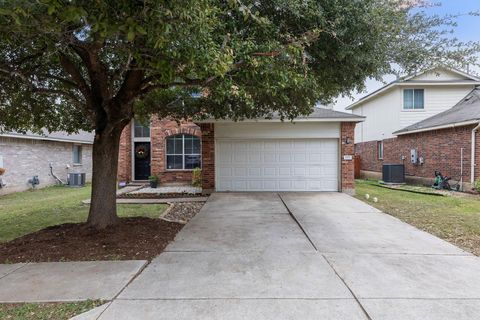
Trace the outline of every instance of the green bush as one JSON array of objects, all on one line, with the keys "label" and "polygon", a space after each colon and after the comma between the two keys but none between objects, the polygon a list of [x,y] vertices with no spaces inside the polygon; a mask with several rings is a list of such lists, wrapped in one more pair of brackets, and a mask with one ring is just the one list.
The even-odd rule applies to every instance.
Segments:
[{"label": "green bush", "polygon": [[192,186],[197,187],[201,187],[202,185],[202,170],[199,168],[194,168],[192,172]]},{"label": "green bush", "polygon": [[158,184],[159,178],[159,177],[155,175],[152,175],[148,177],[148,180],[151,182],[157,182]]},{"label": "green bush", "polygon": [[480,192],[480,179],[479,179],[475,181],[475,185],[474,186],[477,191]]}]

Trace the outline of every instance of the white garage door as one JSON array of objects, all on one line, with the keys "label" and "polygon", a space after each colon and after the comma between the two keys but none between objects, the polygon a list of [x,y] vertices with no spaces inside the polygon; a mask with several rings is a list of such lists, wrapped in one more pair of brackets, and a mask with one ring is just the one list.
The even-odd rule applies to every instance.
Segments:
[{"label": "white garage door", "polygon": [[338,191],[338,174],[339,168],[338,139],[278,139],[250,140],[216,140],[216,187],[218,191]]}]

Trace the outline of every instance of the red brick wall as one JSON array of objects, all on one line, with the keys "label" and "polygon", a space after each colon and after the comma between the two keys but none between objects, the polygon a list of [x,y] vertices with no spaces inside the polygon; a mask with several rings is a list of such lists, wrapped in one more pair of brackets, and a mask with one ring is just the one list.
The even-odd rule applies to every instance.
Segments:
[{"label": "red brick wall", "polygon": [[131,134],[132,136],[131,130],[132,128],[130,123],[124,129],[121,136],[120,141],[119,157],[118,170],[118,175],[117,177],[119,181],[131,181],[132,165],[131,161],[132,157],[132,143]]},{"label": "red brick wall", "polygon": [[[354,152],[354,131],[356,123],[345,122],[341,124],[341,191],[350,194],[355,194],[354,169],[354,160],[344,160],[344,155],[351,155],[353,158]],[[347,137],[350,142],[349,144],[346,143]]]},{"label": "red brick wall", "polygon": [[[159,119],[155,116],[152,116],[150,126],[151,152],[151,174],[159,176],[161,183],[170,182],[191,182],[191,170],[182,170],[170,171],[165,168],[166,159],[165,154],[165,138],[172,135],[181,134],[190,134],[201,137],[201,132],[199,127],[195,124],[189,121],[183,121],[179,122],[168,119]],[[126,127],[122,133],[120,146],[118,179],[121,181],[132,181],[132,142],[131,137],[132,123]]]},{"label": "red brick wall", "polygon": [[[381,172],[381,167],[382,163],[402,163],[402,156],[405,156],[405,169],[407,175],[425,178],[433,178],[434,170],[439,170],[445,175],[452,176],[454,180],[460,180],[461,174],[461,148],[463,148],[463,178],[464,182],[470,182],[471,140],[471,132],[474,126],[465,126],[461,127],[410,134],[384,140],[384,161],[376,160],[376,141],[360,143],[355,146],[355,152],[361,156],[361,162],[362,170],[375,171]],[[419,164],[415,165],[410,162],[410,149],[417,149],[418,156],[424,158],[424,165]],[[480,178],[480,168],[476,168],[476,178]],[[477,159],[476,163],[480,163],[480,151],[478,150]],[[480,143],[478,143],[477,151],[480,147]],[[477,131],[477,137],[480,137],[480,135]]]},{"label": "red brick wall", "polygon": [[214,124],[200,124],[202,135],[202,189],[207,190],[213,191],[215,188],[215,152],[214,129]]},{"label": "red brick wall", "polygon": [[359,143],[355,144],[355,154],[361,156],[361,170],[374,171],[380,172],[382,169],[383,160],[378,159],[377,141],[368,141],[370,142]]}]

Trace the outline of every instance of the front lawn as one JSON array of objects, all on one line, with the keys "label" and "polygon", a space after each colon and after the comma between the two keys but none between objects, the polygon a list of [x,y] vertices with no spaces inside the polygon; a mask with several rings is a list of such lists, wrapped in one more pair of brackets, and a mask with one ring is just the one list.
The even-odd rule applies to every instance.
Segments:
[{"label": "front lawn", "polygon": [[[90,198],[91,187],[89,186],[82,188],[71,188],[55,186],[33,191],[29,191],[0,196],[0,243],[34,232],[47,227],[67,223],[74,223],[85,222],[87,218],[89,206],[81,203],[81,201]],[[167,205],[161,204],[138,205],[134,204],[123,204],[118,206],[118,214],[122,217],[137,217],[141,216],[153,218],[157,218],[167,207]]]},{"label": "front lawn", "polygon": [[[356,180],[356,186],[357,198],[385,212],[419,228],[433,234],[477,255],[480,255],[480,196],[467,195],[451,196],[439,196],[422,194],[388,189],[378,186],[376,182],[361,180]],[[365,199],[365,193],[370,195],[369,200]],[[378,198],[378,203],[373,202],[374,197]]]},{"label": "front lawn", "polygon": [[36,303],[14,304],[0,304],[0,319],[23,320],[52,320],[69,319],[74,316],[90,310],[102,304],[102,301],[84,301],[82,302],[60,303]]}]

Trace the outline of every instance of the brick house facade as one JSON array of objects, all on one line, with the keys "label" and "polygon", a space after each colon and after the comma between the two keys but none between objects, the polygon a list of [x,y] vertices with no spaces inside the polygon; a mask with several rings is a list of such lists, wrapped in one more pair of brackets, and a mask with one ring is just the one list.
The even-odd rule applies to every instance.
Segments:
[{"label": "brick house facade", "polygon": [[[178,122],[171,120],[152,117],[150,124],[149,137],[142,141],[150,142],[150,174],[158,176],[161,183],[192,183],[192,170],[172,170],[166,169],[166,138],[180,134],[191,135],[201,138],[201,152],[202,186],[204,192],[216,191],[215,162],[216,157],[215,153],[216,145],[215,135],[216,123],[195,123],[188,121]],[[355,193],[354,178],[354,163],[352,159],[354,152],[354,136],[355,122],[350,119],[351,122],[336,122],[338,147],[338,191],[351,194]],[[121,137],[118,172],[118,180],[125,182],[135,181],[134,176],[134,158],[135,150],[134,146],[135,140],[134,136],[135,126],[133,122],[124,129]],[[320,127],[325,126],[319,123]]]},{"label": "brick house facade", "polygon": [[29,134],[24,135],[16,133],[14,134],[5,133],[0,135],[0,168],[6,169],[6,173],[0,176],[0,195],[28,190],[33,187],[29,182],[34,176],[38,177],[40,184],[35,186],[35,188],[41,188],[57,184],[58,182],[52,174],[56,175],[63,183],[67,183],[67,178],[69,173],[85,173],[87,181],[91,181],[92,175],[92,154],[93,134],[89,133],[84,133],[76,135],[69,135],[62,133],[47,134],[43,135]]},{"label": "brick house facade", "polygon": [[[401,135],[397,137],[383,140],[383,159],[378,159],[378,141],[372,141],[355,144],[355,154],[360,155],[361,159],[361,169],[364,171],[377,172],[381,172],[383,164],[405,164],[405,170],[408,179],[420,178],[413,182],[421,182],[430,184],[434,177],[434,173],[437,169],[444,175],[450,176],[456,181],[462,180],[467,184],[467,188],[471,187],[470,182],[472,156],[471,155],[471,133],[475,125],[471,125],[438,130],[434,130]],[[410,161],[410,149],[416,149],[419,157],[424,159],[424,164],[412,164]],[[473,158],[476,164],[480,163],[480,133],[476,131],[476,143],[475,154]],[[480,170],[476,166],[475,171],[475,180],[480,179]],[[463,160],[462,157],[462,148],[463,150]]]},{"label": "brick house facade", "polygon": [[[158,117],[152,117],[150,124],[150,135],[149,139],[150,145],[150,161],[151,175],[155,175],[159,177],[161,183],[168,183],[172,182],[187,183],[191,182],[192,178],[192,170],[166,170],[165,138],[181,134],[186,134],[195,136],[201,138],[201,131],[199,126],[189,121],[178,122],[174,120],[166,119],[158,119]],[[124,130],[121,137],[120,146],[118,172],[118,180],[128,182],[134,181],[133,174],[133,143],[132,139],[133,121]]]}]

